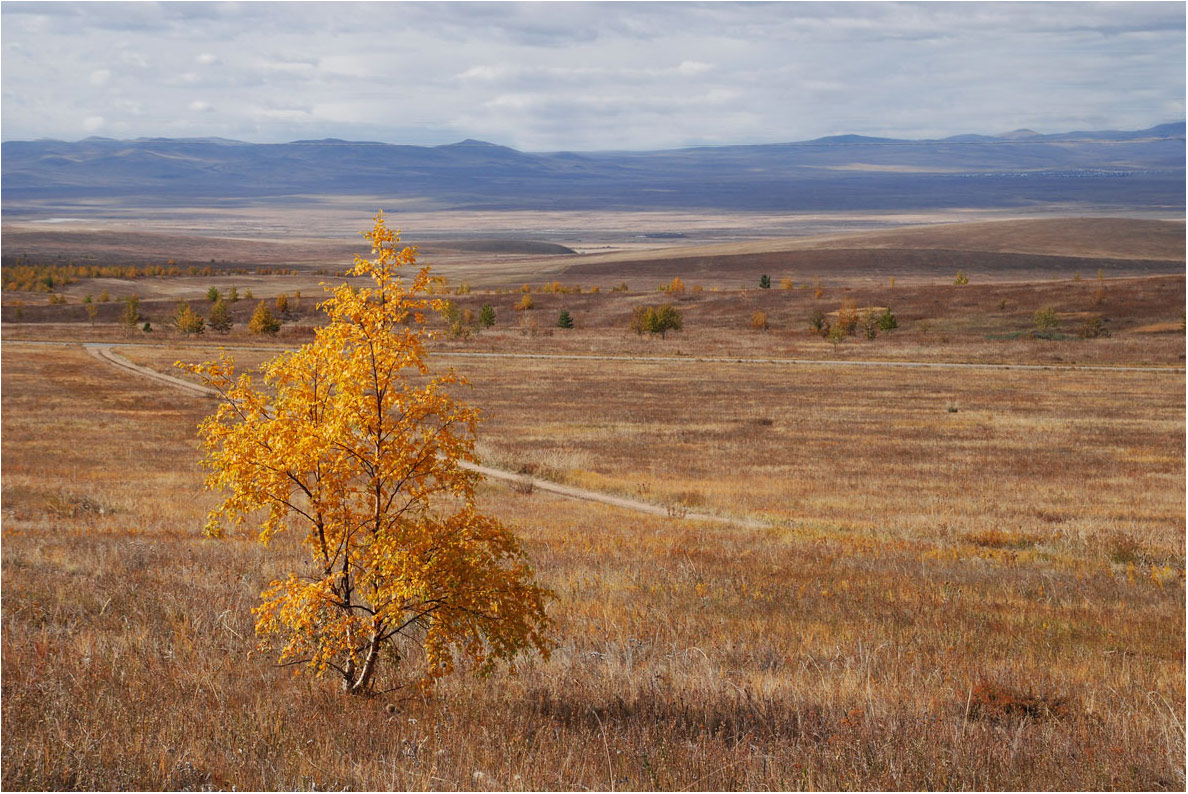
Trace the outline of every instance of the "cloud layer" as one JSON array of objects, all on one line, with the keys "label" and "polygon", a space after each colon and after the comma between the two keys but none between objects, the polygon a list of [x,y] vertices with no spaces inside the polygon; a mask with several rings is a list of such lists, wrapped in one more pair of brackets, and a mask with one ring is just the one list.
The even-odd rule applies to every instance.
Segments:
[{"label": "cloud layer", "polygon": [[2,8],[3,139],[164,136],[221,136],[259,142],[328,137],[433,145],[473,137],[531,150],[657,149],[690,145],[790,141],[840,133],[933,138],[968,132],[993,133],[1023,127],[1045,132],[1103,128],[1136,129],[1185,117],[1185,7],[1179,3],[119,3],[5,3]]}]

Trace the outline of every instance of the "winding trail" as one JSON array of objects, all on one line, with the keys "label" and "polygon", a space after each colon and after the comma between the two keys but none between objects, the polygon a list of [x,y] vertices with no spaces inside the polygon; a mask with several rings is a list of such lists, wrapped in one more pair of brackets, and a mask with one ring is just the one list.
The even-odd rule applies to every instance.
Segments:
[{"label": "winding trail", "polygon": [[[532,478],[527,475],[470,463],[463,461],[460,466],[489,478],[508,482],[520,487],[536,489],[567,498],[596,502],[651,515],[673,517],[691,520],[727,523],[753,528],[768,527],[770,523],[742,516],[726,516],[707,513],[679,511],[645,502]],[[219,395],[215,390],[134,363],[114,351],[115,344],[101,343],[83,343],[84,348],[94,357],[109,365],[185,392],[192,396],[217,399]]]}]

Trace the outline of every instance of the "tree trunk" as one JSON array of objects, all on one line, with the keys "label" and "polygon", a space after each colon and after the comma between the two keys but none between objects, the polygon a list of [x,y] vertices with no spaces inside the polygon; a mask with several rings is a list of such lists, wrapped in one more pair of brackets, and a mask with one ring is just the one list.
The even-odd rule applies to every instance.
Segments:
[{"label": "tree trunk", "polygon": [[349,678],[344,684],[345,691],[349,694],[356,695],[365,693],[369,690],[372,676],[374,671],[381,643],[380,633],[377,629],[373,634],[369,644],[367,656],[357,677],[352,682]]}]

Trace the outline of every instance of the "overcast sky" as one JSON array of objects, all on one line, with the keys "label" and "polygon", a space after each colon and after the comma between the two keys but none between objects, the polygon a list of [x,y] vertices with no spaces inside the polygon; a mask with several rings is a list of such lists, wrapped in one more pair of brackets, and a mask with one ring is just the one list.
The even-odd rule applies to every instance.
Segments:
[{"label": "overcast sky", "polygon": [[531,151],[670,148],[689,145],[793,141],[843,133],[919,138],[1030,128],[1044,133],[1092,129],[1137,129],[1185,118],[1185,3],[325,3],[3,3],[2,10],[2,139],[167,136],[220,136],[261,143],[325,137],[431,145],[475,137]]}]

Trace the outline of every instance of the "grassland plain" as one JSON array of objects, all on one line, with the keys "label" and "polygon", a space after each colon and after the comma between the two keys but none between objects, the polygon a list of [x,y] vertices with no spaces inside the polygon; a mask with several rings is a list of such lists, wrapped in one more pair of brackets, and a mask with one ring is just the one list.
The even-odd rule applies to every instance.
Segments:
[{"label": "grassland plain", "polygon": [[[450,680],[426,697],[402,689],[371,699],[344,698],[330,685],[290,675],[254,649],[250,609],[266,583],[300,559],[295,543],[203,540],[198,532],[213,497],[202,493],[194,426],[212,404],[103,366],[77,346],[33,347],[6,340],[3,350],[3,783],[5,788],[894,789],[1182,789],[1184,785],[1184,377],[1176,373],[855,373],[686,364],[664,368],[454,361],[472,380],[472,398],[492,416],[481,435],[488,457],[555,476],[774,519],[763,529],[640,515],[489,485],[481,493],[488,511],[517,523],[543,583],[555,590],[556,650],[550,660],[526,659],[517,676]],[[157,364],[177,352],[126,348],[128,356]]]}]

